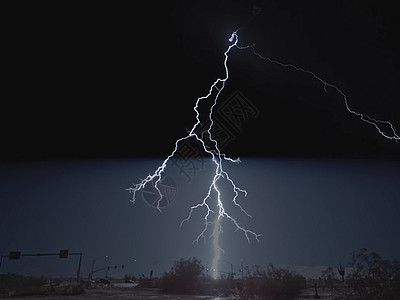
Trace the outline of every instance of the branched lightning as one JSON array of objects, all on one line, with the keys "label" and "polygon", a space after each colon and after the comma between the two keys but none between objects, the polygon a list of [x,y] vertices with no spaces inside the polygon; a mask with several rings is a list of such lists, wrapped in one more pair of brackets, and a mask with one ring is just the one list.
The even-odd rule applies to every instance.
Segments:
[{"label": "branched lightning", "polygon": [[[136,197],[136,193],[142,189],[151,181],[155,180],[154,186],[158,193],[159,197],[156,208],[160,211],[160,203],[163,196],[158,186],[160,182],[168,162],[175,154],[178,150],[180,142],[187,139],[194,138],[201,144],[202,150],[208,154],[215,166],[215,172],[210,184],[206,195],[200,203],[191,207],[187,218],[183,219],[180,226],[191,219],[192,214],[196,209],[205,208],[204,225],[203,229],[194,241],[197,242],[202,238],[206,240],[205,234],[209,225],[214,222],[210,222],[210,215],[216,213],[211,208],[209,202],[214,191],[217,195],[217,221],[214,223],[219,225],[219,219],[224,217],[231,221],[237,231],[242,231],[249,243],[251,237],[258,241],[261,235],[254,232],[241,226],[238,221],[227,212],[223,204],[221,192],[218,188],[218,184],[219,180],[224,179],[231,185],[234,195],[231,202],[238,207],[246,216],[251,217],[236,200],[240,194],[247,196],[247,192],[236,185],[227,172],[223,169],[223,162],[227,161],[235,163],[240,163],[240,158],[233,159],[220,152],[217,140],[213,139],[211,132],[214,122],[212,117],[214,108],[217,104],[220,93],[222,92],[229,77],[228,64],[228,54],[233,47],[238,47],[238,41],[237,30],[231,36],[229,40],[230,44],[224,54],[224,64],[225,75],[223,78],[219,78],[211,85],[207,95],[197,98],[194,108],[196,118],[196,122],[188,134],[175,142],[175,146],[172,152],[156,170],[153,174],[150,174],[139,183],[133,185],[133,187],[127,189],[132,195],[132,201],[134,204]],[[200,135],[196,133],[196,128],[201,124],[199,108],[200,102],[211,98],[214,92],[215,94],[212,104],[209,111],[208,117],[210,124],[207,130]],[[215,238],[220,232],[219,230],[214,233]],[[206,136],[210,142],[206,145]]]},{"label": "branched lightning", "polygon": [[[200,239],[206,240],[206,233],[210,225],[214,225],[212,236],[214,243],[214,249],[215,255],[213,261],[213,273],[217,273],[218,263],[222,250],[219,246],[219,235],[223,231],[220,223],[222,218],[230,220],[234,226],[236,231],[242,232],[249,243],[253,237],[258,242],[261,235],[240,225],[238,221],[225,209],[222,196],[218,184],[220,180],[225,180],[231,187],[234,195],[231,201],[242,213],[251,218],[251,216],[240,204],[237,199],[240,195],[247,196],[247,192],[236,185],[227,172],[223,169],[223,162],[227,161],[235,163],[240,163],[240,158],[234,159],[228,157],[220,151],[217,140],[212,137],[211,131],[214,123],[213,118],[213,111],[229,77],[228,62],[228,55],[233,48],[240,50],[251,50],[254,55],[262,60],[311,75],[315,79],[319,81],[323,86],[325,92],[328,93],[328,88],[335,90],[343,98],[345,106],[348,112],[358,117],[363,121],[375,127],[378,132],[385,138],[398,141],[400,138],[391,122],[378,120],[367,115],[356,111],[350,108],[347,97],[337,86],[327,82],[313,72],[287,63],[283,63],[262,55],[256,51],[255,44],[246,46],[238,46],[238,32],[241,28],[234,31],[229,39],[230,44],[224,54],[224,59],[223,63],[225,76],[214,81],[206,95],[198,98],[195,103],[194,109],[196,121],[192,128],[187,135],[176,140],[174,148],[172,152],[152,174],[150,174],[132,187],[127,189],[132,195],[131,203],[135,203],[136,197],[136,193],[142,189],[150,182],[155,181],[154,186],[158,193],[159,197],[156,208],[161,212],[160,204],[163,197],[158,185],[161,181],[164,172],[170,159],[173,158],[178,149],[181,142],[192,138],[197,140],[201,145],[203,151],[209,155],[215,167],[215,171],[205,196],[199,203],[191,207],[187,216],[181,221],[180,226],[191,219],[193,212],[199,209],[205,209],[204,222],[204,227],[197,237],[193,242],[198,243]],[[200,135],[196,133],[196,128],[201,124],[199,108],[200,103],[207,99],[212,99],[212,104],[209,110],[208,118],[210,122],[209,128]],[[216,195],[216,212],[211,208],[210,201],[212,195]],[[390,127],[390,133],[385,132],[383,126]],[[212,213],[215,217],[215,221],[210,221]]]}]

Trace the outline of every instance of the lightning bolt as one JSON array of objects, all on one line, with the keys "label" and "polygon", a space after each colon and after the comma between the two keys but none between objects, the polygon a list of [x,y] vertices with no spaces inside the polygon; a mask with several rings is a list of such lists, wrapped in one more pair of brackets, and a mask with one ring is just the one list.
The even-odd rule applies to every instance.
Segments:
[{"label": "lightning bolt", "polygon": [[[142,189],[151,181],[155,180],[154,186],[160,196],[156,208],[161,212],[160,204],[163,196],[158,186],[160,182],[168,162],[176,153],[182,141],[192,138],[196,139],[202,145],[202,150],[210,156],[215,166],[215,172],[210,184],[206,195],[200,203],[191,207],[187,218],[183,219],[180,226],[189,221],[194,211],[200,208],[205,208],[204,225],[203,229],[194,241],[197,242],[202,238],[206,241],[205,234],[210,224],[215,223],[219,227],[220,218],[226,218],[231,221],[237,231],[241,231],[244,235],[249,243],[251,237],[258,241],[261,235],[254,232],[241,226],[238,221],[227,212],[223,204],[221,192],[218,187],[218,182],[224,179],[231,185],[234,195],[231,201],[236,206],[247,216],[252,217],[243,208],[237,200],[240,194],[247,196],[247,191],[237,186],[223,167],[223,162],[228,161],[234,163],[241,163],[239,158],[233,159],[220,152],[217,140],[213,139],[211,132],[214,122],[212,116],[214,107],[217,105],[217,101],[225,86],[225,84],[229,77],[229,72],[227,64],[228,60],[228,54],[232,48],[237,47],[238,39],[236,30],[229,39],[230,44],[224,54],[225,59],[223,63],[225,72],[225,76],[214,81],[209,90],[207,95],[197,98],[194,108],[196,117],[196,121],[189,133],[175,142],[175,146],[172,152],[156,170],[153,174],[150,174],[132,187],[127,189],[132,194],[132,198],[131,202],[135,203],[136,197],[136,193]],[[213,101],[209,111],[208,117],[210,124],[207,130],[200,135],[195,132],[197,127],[201,124],[200,117],[199,106],[201,102],[213,97]],[[217,213],[210,207],[209,201],[212,197],[214,191],[217,196]],[[214,223],[210,221],[211,214],[217,214],[217,219]],[[214,231],[214,240],[219,236],[220,230]]]},{"label": "lightning bolt", "polygon": [[218,267],[219,260],[221,256],[221,253],[224,253],[224,251],[219,245],[219,237],[222,232],[222,228],[220,223],[221,219],[218,216],[214,224],[213,235],[212,233],[213,241],[213,245],[214,255],[212,263],[212,275],[214,279],[217,279],[218,275],[219,272]]},{"label": "lightning bolt", "polygon": [[[287,63],[283,63],[262,55],[256,51],[255,44],[244,46],[238,45],[238,33],[243,27],[233,32],[229,39],[230,44],[224,54],[224,59],[223,64],[225,72],[225,76],[214,81],[206,95],[198,98],[195,103],[194,109],[196,121],[192,128],[186,136],[176,140],[174,149],[171,153],[154,172],[143,179],[132,187],[127,189],[132,195],[131,203],[135,203],[137,192],[144,188],[150,182],[155,180],[154,187],[158,191],[159,197],[156,208],[161,212],[160,204],[163,196],[158,186],[169,161],[174,156],[178,149],[181,142],[188,139],[195,139],[201,144],[202,150],[210,156],[215,167],[215,171],[205,196],[202,201],[190,208],[188,215],[180,224],[180,226],[189,221],[194,211],[200,209],[205,209],[205,214],[203,218],[204,226],[202,230],[193,242],[197,244],[201,238],[206,242],[206,233],[210,225],[215,225],[212,233],[215,257],[214,255],[212,271],[215,279],[218,272],[218,263],[220,256],[223,251],[219,246],[219,237],[222,230],[220,222],[224,217],[234,225],[236,231],[242,232],[249,244],[252,238],[259,242],[260,234],[241,226],[237,220],[224,208],[224,200],[221,194],[221,190],[217,187],[220,180],[224,180],[229,183],[234,194],[231,201],[242,213],[251,218],[250,214],[246,212],[237,200],[240,195],[247,196],[247,191],[237,186],[223,167],[225,161],[233,163],[241,163],[239,158],[233,159],[220,152],[217,140],[213,139],[211,132],[213,125],[213,111],[229,77],[228,60],[230,51],[235,48],[241,51],[251,50],[253,55],[264,61],[297,71],[308,74],[321,83],[325,92],[328,93],[328,89],[332,89],[341,95],[343,99],[345,107],[348,112],[358,117],[364,122],[374,126],[377,131],[385,138],[398,141],[400,138],[395,129],[394,125],[389,121],[384,121],[376,119],[366,114],[358,112],[350,108],[347,96],[335,85],[328,83],[315,73],[306,69]],[[212,98],[212,104],[209,110],[208,118],[210,122],[208,129],[204,131],[200,135],[195,132],[197,127],[201,124],[200,117],[199,106],[201,102]],[[213,194],[216,194],[216,211],[213,210],[209,202]],[[215,221],[210,221],[212,215],[215,215]]]}]

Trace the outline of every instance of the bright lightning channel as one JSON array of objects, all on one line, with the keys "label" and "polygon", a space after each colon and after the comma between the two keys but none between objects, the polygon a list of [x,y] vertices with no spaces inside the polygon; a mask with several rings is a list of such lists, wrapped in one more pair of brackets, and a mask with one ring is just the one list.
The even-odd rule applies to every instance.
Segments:
[{"label": "bright lightning channel", "polygon": [[[251,217],[236,200],[240,194],[247,196],[246,190],[242,189],[235,184],[223,167],[223,162],[226,161],[237,163],[241,162],[239,158],[235,159],[228,157],[220,151],[217,140],[213,139],[211,132],[214,123],[212,118],[213,110],[217,103],[218,97],[223,90],[228,79],[229,73],[227,64],[228,60],[228,54],[232,48],[238,47],[238,38],[236,30],[229,39],[230,45],[224,53],[224,63],[225,77],[219,78],[211,85],[207,95],[198,98],[195,103],[194,110],[196,114],[196,122],[188,134],[175,142],[175,146],[172,152],[156,170],[153,174],[150,174],[139,183],[133,185],[133,187],[126,189],[132,194],[132,198],[131,202],[135,203],[136,197],[136,193],[142,189],[150,182],[155,180],[154,186],[158,193],[159,197],[156,208],[161,212],[160,204],[163,196],[158,186],[160,182],[168,162],[175,154],[179,147],[179,143],[187,139],[194,138],[202,145],[202,150],[209,154],[215,166],[215,172],[206,195],[201,202],[196,205],[191,207],[187,218],[183,219],[180,225],[181,226],[187,221],[189,221],[194,210],[201,208],[206,208],[206,213],[204,217],[204,228],[193,242],[197,242],[202,238],[206,241],[205,234],[210,224],[214,223],[209,220],[211,214],[215,214],[208,202],[213,192],[216,192],[218,213],[217,220],[224,217],[230,220],[234,225],[237,231],[241,231],[244,235],[249,243],[251,237],[258,241],[261,235],[254,232],[241,226],[238,221],[227,212],[222,202],[221,192],[218,188],[218,184],[219,180],[224,179],[230,184],[234,193],[232,201],[246,216]],[[201,124],[200,115],[198,108],[201,101],[211,98],[213,92],[216,92],[208,116],[210,121],[210,125],[206,131],[199,135],[194,131]],[[211,145],[206,143],[205,138],[207,135]],[[218,236],[220,231],[218,230],[214,237]]]},{"label": "bright lightning channel", "polygon": [[[255,44],[244,46],[238,46],[238,31],[242,28],[239,28],[231,34],[229,40],[230,44],[224,54],[224,64],[225,75],[223,78],[219,78],[211,85],[207,95],[198,98],[195,103],[194,109],[196,116],[196,121],[189,133],[175,142],[175,146],[172,152],[154,172],[143,179],[137,184],[133,184],[133,187],[127,189],[132,195],[131,203],[135,203],[136,197],[136,193],[142,189],[150,182],[155,181],[154,186],[158,193],[159,197],[156,208],[161,212],[160,204],[163,197],[158,185],[161,181],[163,172],[164,172],[168,162],[175,154],[179,147],[179,143],[190,138],[195,138],[201,145],[204,152],[209,154],[215,166],[215,172],[208,189],[208,191],[202,201],[191,207],[188,216],[180,222],[180,226],[189,221],[194,211],[201,208],[205,208],[206,212],[203,219],[204,223],[203,229],[193,242],[199,243],[200,238],[206,240],[206,233],[210,224],[214,224],[213,234],[212,232],[214,251],[215,255],[213,261],[213,277],[216,278],[218,273],[218,263],[220,256],[223,251],[219,245],[219,238],[222,228],[220,223],[222,218],[226,218],[233,223],[237,231],[242,232],[249,243],[251,237],[258,241],[261,235],[251,230],[242,227],[237,220],[230,215],[225,208],[222,199],[221,191],[218,187],[218,182],[223,179],[229,183],[234,193],[232,203],[240,209],[246,216],[251,217],[236,200],[241,195],[247,196],[247,191],[238,187],[223,168],[223,162],[227,161],[235,163],[240,163],[240,158],[234,159],[228,157],[220,151],[217,140],[213,139],[211,132],[213,125],[213,110],[216,105],[220,94],[223,90],[229,77],[228,62],[228,55],[233,48],[241,50],[246,50],[251,49],[253,54],[262,60],[311,75],[322,84],[325,92],[328,93],[328,88],[333,89],[342,96],[346,108],[348,112],[358,117],[364,122],[374,126],[377,131],[384,137],[391,140],[400,140],[399,136],[396,132],[394,125],[389,121],[384,121],[373,118],[366,114],[358,112],[350,108],[346,94],[340,90],[337,86],[324,81],[320,76],[313,72],[294,65],[277,61],[268,57],[262,56],[255,48]],[[211,124],[206,131],[199,135],[194,131],[201,123],[199,110],[198,110],[200,102],[210,98],[215,91],[216,93],[209,111],[208,118]],[[215,192],[218,212],[214,221],[210,220],[212,214],[216,214],[210,207],[209,201],[213,192]],[[207,143],[205,139],[204,134],[208,135],[208,139],[211,144]],[[383,127],[390,127],[390,132],[386,132]]]}]

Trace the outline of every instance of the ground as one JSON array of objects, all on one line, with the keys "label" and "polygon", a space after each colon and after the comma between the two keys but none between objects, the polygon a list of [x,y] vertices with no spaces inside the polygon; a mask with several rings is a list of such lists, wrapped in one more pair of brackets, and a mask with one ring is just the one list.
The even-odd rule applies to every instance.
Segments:
[{"label": "ground", "polygon": [[[108,288],[86,289],[84,294],[68,296],[62,296],[24,297],[19,299],[28,300],[38,300],[42,299],[51,300],[85,300],[89,299],[108,300],[112,299],[115,300],[138,299],[166,299],[173,300],[177,299],[182,300],[196,299],[209,300],[216,300],[233,299],[231,298],[209,296],[179,295],[173,295],[159,294],[158,289],[149,289],[133,287],[128,284],[120,284],[112,288]],[[314,289],[312,288],[304,291],[301,297],[296,300],[309,299],[313,299],[314,293]],[[330,291],[325,291],[319,290],[320,299],[333,299],[328,296]],[[6,300],[17,299],[15,298],[4,298]]]}]

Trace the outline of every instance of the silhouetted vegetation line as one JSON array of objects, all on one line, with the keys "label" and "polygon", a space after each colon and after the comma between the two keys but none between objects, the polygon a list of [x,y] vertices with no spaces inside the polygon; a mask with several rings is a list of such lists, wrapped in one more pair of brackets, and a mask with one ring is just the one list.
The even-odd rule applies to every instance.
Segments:
[{"label": "silhouetted vegetation line", "polygon": [[243,283],[243,287],[239,292],[240,297],[253,297],[260,296],[264,299],[280,299],[285,300],[294,299],[298,297],[303,289],[307,288],[305,277],[283,268],[276,268],[274,265],[270,264],[268,268],[264,270],[256,266],[248,278]]},{"label": "silhouetted vegetation line", "polygon": [[[170,272],[166,273],[159,280],[158,286],[162,293],[209,295],[228,297],[274,299],[289,300],[298,298],[303,290],[307,288],[307,283],[304,277],[284,268],[278,268],[271,264],[266,268],[255,266],[251,268],[247,267],[244,273],[239,274],[227,273],[215,280],[206,274],[200,261],[195,258],[191,258],[187,260],[183,259],[176,261]],[[323,289],[325,293],[330,291],[332,299],[393,300],[400,300],[400,263],[396,260],[386,260],[376,253],[363,248],[352,253],[350,262],[345,266],[341,264],[335,268],[329,267],[323,272],[320,280],[310,280],[308,288],[319,287]]]},{"label": "silhouetted vegetation line", "polygon": [[243,298],[260,297],[264,299],[274,299],[289,300],[294,299],[299,296],[302,289],[306,288],[306,278],[286,269],[277,268],[271,265],[264,271],[258,266],[248,270],[245,279],[234,279],[234,274],[228,274],[227,276],[216,279],[211,278],[204,273],[204,268],[199,260],[195,258],[191,258],[187,260],[183,259],[176,261],[170,272],[164,274],[160,281],[161,293],[184,294],[208,295],[225,296],[239,296]]},{"label": "silhouetted vegetation line", "polygon": [[0,274],[0,298],[16,297],[29,296],[38,296],[61,295],[69,295],[80,294],[84,292],[83,285],[77,285],[73,284],[65,285],[59,285],[65,279],[58,279],[43,277],[38,277],[28,276],[13,274]]},{"label": "silhouetted vegetation line", "polygon": [[3,298],[11,296],[37,295],[43,295],[46,291],[42,288],[46,282],[44,278],[33,277],[29,277],[20,275],[12,274],[4,275],[0,275],[0,297]]},{"label": "silhouetted vegetation line", "polygon": [[320,281],[321,285],[328,287],[331,291],[332,297],[341,297],[341,299],[387,300],[396,300],[400,299],[400,263],[396,260],[391,261],[384,259],[377,253],[371,252],[364,248],[353,252],[351,256],[351,260],[347,269],[340,265],[336,268],[337,274],[334,268],[328,267],[322,274]]}]

